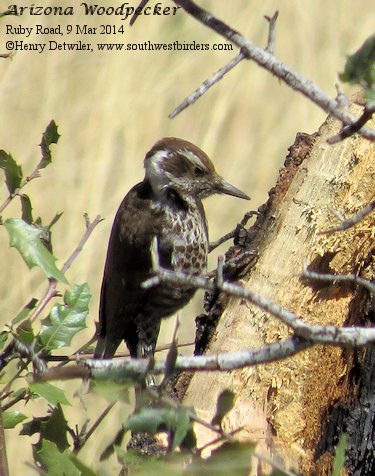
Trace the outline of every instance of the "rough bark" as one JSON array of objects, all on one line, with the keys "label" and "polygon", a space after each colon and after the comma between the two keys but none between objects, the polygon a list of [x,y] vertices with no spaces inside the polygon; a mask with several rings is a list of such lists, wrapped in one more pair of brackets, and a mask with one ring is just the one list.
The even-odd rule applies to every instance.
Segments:
[{"label": "rough bark", "polygon": [[[247,287],[294,312],[310,323],[342,325],[370,325],[374,317],[373,303],[367,291],[354,286],[311,282],[299,278],[304,266],[318,272],[342,274],[353,273],[368,279],[374,279],[374,213],[356,226],[343,232],[326,235],[318,233],[338,224],[332,209],[351,217],[374,197],[375,169],[375,146],[366,140],[354,137],[333,146],[327,144],[326,139],[339,131],[338,122],[329,117],[314,136],[299,133],[267,203],[261,210],[261,215],[247,235],[246,246],[258,248],[258,261],[243,281]],[[244,425],[238,439],[257,441],[259,449],[281,458],[286,467],[308,474],[330,474],[333,449],[343,429],[349,433],[347,467],[350,474],[363,475],[370,473],[373,462],[373,418],[375,402],[373,397],[374,349],[351,350],[317,346],[292,358],[265,366],[260,366],[229,373],[200,373],[193,376],[188,386],[186,376],[178,381],[185,392],[184,403],[195,406],[200,416],[210,419],[214,413],[217,395],[225,388],[231,388],[238,396],[236,405],[225,421],[225,429],[230,430]],[[283,324],[252,305],[219,296],[211,307],[210,319],[226,307],[217,324],[210,322],[207,353],[233,351],[248,347],[256,347],[287,336],[289,332]],[[203,444],[215,437],[205,429],[197,427],[199,443]],[[352,106],[352,112],[358,112],[357,106]]]}]

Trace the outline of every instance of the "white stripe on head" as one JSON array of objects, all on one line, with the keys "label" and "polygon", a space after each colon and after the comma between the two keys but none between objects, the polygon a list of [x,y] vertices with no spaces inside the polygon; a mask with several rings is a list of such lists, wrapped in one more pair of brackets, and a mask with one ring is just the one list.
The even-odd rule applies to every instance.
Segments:
[{"label": "white stripe on head", "polygon": [[165,187],[169,184],[169,180],[166,173],[160,165],[170,152],[167,150],[159,150],[150,157],[145,161],[145,166],[146,176],[150,182],[153,192],[157,195],[161,195]]}]

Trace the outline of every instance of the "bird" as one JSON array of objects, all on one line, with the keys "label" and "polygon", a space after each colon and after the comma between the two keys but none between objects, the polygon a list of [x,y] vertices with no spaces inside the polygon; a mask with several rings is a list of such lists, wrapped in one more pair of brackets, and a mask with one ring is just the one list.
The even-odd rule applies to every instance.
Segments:
[{"label": "bird", "polygon": [[202,199],[214,194],[225,194],[244,199],[250,199],[247,195],[226,181],[216,172],[213,164],[205,152],[189,141],[173,137],[165,137],[158,141],[147,153],[144,160],[145,175],[143,180],[132,188],[122,201],[114,219],[109,241],[100,294],[98,340],[94,355],[98,359],[111,359],[124,339],[132,358],[151,357],[154,353],[162,319],[174,314],[189,302],[196,290],[188,285],[178,286],[169,282],[160,282],[157,286],[146,289],[141,284],[153,275],[150,247],[156,237],[161,267],[195,276],[205,272],[209,245],[208,236],[208,227]]}]

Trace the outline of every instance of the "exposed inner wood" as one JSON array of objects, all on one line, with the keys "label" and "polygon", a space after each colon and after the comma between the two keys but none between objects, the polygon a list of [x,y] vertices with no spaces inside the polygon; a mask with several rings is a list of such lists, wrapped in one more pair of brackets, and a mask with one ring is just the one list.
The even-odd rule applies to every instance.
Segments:
[{"label": "exposed inner wood", "polygon": [[[368,279],[374,279],[374,213],[354,227],[336,234],[322,235],[318,233],[338,224],[333,209],[348,217],[357,212],[374,198],[375,182],[375,146],[357,136],[332,146],[327,144],[326,139],[339,131],[339,124],[329,117],[315,136],[300,135],[291,151],[268,202],[252,231],[252,247],[256,246],[259,255],[257,263],[243,282],[249,289],[296,313],[308,323],[343,325],[369,325],[365,317],[369,309],[369,297],[366,292],[353,286],[311,282],[301,279],[300,274],[305,265],[319,272],[343,274],[352,273]],[[200,416],[209,420],[214,413],[217,395],[225,388],[231,388],[238,396],[236,407],[228,416],[225,423],[227,429],[245,426],[238,438],[258,442],[259,448],[281,458],[285,465],[307,474],[319,468],[319,474],[328,474],[332,460],[330,443],[322,443],[322,438],[328,430],[330,410],[339,402],[345,404],[356,398],[351,372],[354,364],[365,357],[366,351],[354,351],[331,347],[317,346],[292,358],[264,366],[259,366],[228,373],[198,373],[193,376],[184,396],[184,404],[194,405]],[[256,307],[230,298],[206,352],[209,354],[259,346],[286,337],[289,331],[286,326]],[[215,437],[207,430],[197,426],[198,439],[201,446]],[[333,444],[338,438],[331,429]],[[358,107],[352,106],[352,112],[358,112]]]}]

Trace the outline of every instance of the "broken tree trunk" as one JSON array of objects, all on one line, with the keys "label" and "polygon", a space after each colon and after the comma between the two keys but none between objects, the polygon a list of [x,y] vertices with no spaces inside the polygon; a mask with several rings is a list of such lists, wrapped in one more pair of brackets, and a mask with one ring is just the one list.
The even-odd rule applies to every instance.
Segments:
[{"label": "broken tree trunk", "polygon": [[[330,234],[318,234],[338,224],[334,209],[348,217],[357,212],[374,198],[375,170],[375,145],[357,136],[334,145],[327,145],[327,139],[339,131],[339,123],[329,117],[314,136],[299,133],[267,203],[261,210],[261,215],[250,231],[251,242],[249,246],[257,248],[258,261],[243,282],[246,287],[293,312],[309,323],[370,326],[374,312],[368,292],[358,286],[307,281],[299,276],[305,266],[316,272],[340,274],[353,273],[367,279],[374,279],[374,213],[349,230]],[[271,364],[222,373],[198,373],[193,376],[185,392],[184,403],[195,407],[199,415],[208,420],[214,415],[217,395],[227,387],[237,394],[236,405],[223,424],[227,431],[243,426],[243,430],[236,435],[241,441],[257,441],[259,451],[263,450],[282,460],[284,465],[306,474],[330,475],[334,447],[343,431],[348,431],[347,467],[349,474],[370,475],[374,457],[372,445],[374,428],[374,379],[370,378],[375,359],[373,348],[351,350],[334,347],[316,346],[291,358]],[[206,350],[207,354],[252,348],[287,337],[289,331],[285,325],[253,305],[220,296],[219,308],[227,298],[225,309]],[[215,438],[207,429],[197,426],[198,442],[202,445]],[[352,106],[352,112],[358,112],[358,107]]]}]

